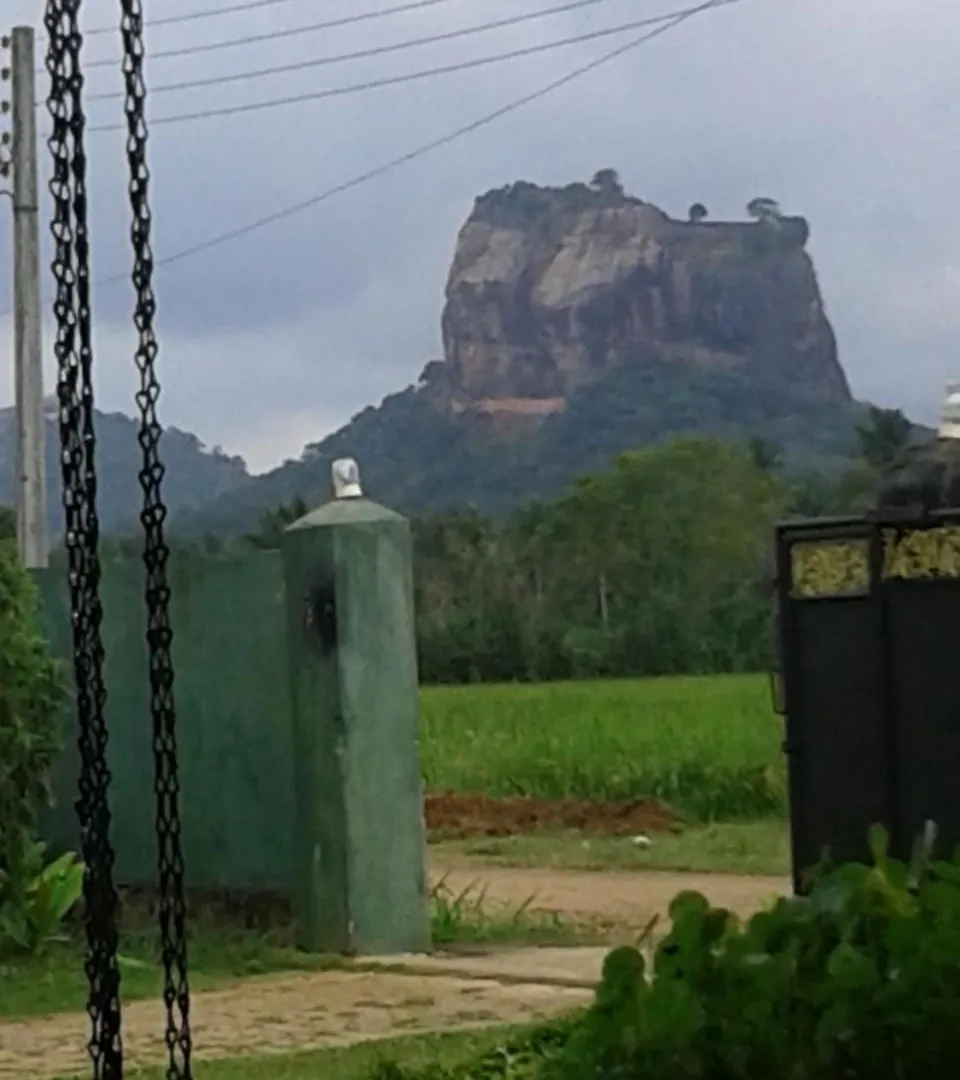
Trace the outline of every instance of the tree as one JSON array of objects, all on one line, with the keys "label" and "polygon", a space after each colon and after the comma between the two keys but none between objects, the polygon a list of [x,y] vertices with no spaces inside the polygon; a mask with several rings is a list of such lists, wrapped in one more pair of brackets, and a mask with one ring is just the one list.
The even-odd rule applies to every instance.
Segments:
[{"label": "tree", "polygon": [[864,421],[857,426],[856,433],[858,455],[861,460],[872,469],[881,470],[892,464],[911,443],[913,435],[913,425],[900,409],[886,409],[871,405]]},{"label": "tree", "polygon": [[16,540],[17,533],[16,520],[16,514],[13,508],[4,505],[0,505],[0,541]]},{"label": "tree", "polygon": [[284,530],[309,512],[308,507],[304,499],[298,494],[288,504],[284,503],[262,515],[256,530],[246,534],[245,541],[257,550],[270,550],[279,548]]},{"label": "tree", "polygon": [[432,384],[442,379],[447,370],[446,360],[436,359],[429,362],[425,365],[418,378],[418,385],[423,386]]},{"label": "tree", "polygon": [[762,593],[762,569],[774,522],[785,510],[787,493],[778,477],[758,469],[745,449],[709,438],[679,438],[660,447],[622,455],[609,472],[580,480],[552,511],[567,519],[567,549],[561,563],[575,573],[580,587],[578,607],[564,611],[569,626],[602,632],[607,642],[600,675],[722,670],[764,662],[766,608]]},{"label": "tree", "polygon": [[779,204],[776,200],[766,197],[756,197],[747,204],[746,210],[749,215],[762,222],[778,221],[782,215]]},{"label": "tree", "polygon": [[748,448],[716,440],[686,438],[621,456],[610,470],[580,479],[557,500],[531,505],[508,520],[490,520],[474,512],[415,520],[413,525],[419,656],[424,680],[442,682],[505,681],[756,669],[767,661],[769,601],[763,589],[763,570],[774,522],[785,513],[789,494],[782,476],[758,465]]},{"label": "tree", "polygon": [[38,847],[38,815],[51,800],[49,774],[60,745],[58,734],[58,713],[64,691],[61,671],[41,633],[36,587],[21,564],[14,545],[8,541],[0,544],[0,964],[9,949],[29,947],[33,930],[31,893],[42,867],[42,848]]},{"label": "tree", "polygon": [[614,169],[610,168],[604,168],[597,171],[592,178],[590,186],[603,194],[623,195],[623,187],[620,181],[618,172]]},{"label": "tree", "polygon": [[761,436],[752,436],[748,441],[747,446],[751,459],[755,467],[762,472],[775,472],[781,468],[783,463],[783,454],[781,446],[775,441]]},{"label": "tree", "polygon": [[689,207],[688,214],[688,220],[692,223],[698,223],[704,220],[708,215],[708,210],[702,203],[696,202]]}]

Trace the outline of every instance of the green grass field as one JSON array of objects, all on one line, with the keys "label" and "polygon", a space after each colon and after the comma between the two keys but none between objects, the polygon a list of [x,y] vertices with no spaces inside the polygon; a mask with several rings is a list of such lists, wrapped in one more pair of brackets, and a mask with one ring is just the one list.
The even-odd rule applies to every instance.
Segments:
[{"label": "green grass field", "polygon": [[427,790],[619,800],[655,795],[694,821],[734,821],[784,815],[786,802],[781,721],[773,712],[766,677],[754,675],[426,689],[423,693],[421,751]]},{"label": "green grass field", "polygon": [[[525,1029],[494,1026],[482,1030],[423,1035],[409,1035],[339,1048],[202,1062],[202,1075],[209,1080],[318,1080],[370,1080],[394,1076],[396,1067],[402,1068],[405,1073],[444,1076],[467,1070],[477,1059],[525,1033]],[[164,1080],[164,1070],[161,1066],[136,1070],[137,1080]]]},{"label": "green grass field", "polygon": [[724,822],[689,826],[678,833],[656,835],[649,847],[637,846],[630,837],[589,836],[576,832],[546,832],[525,836],[479,837],[441,842],[434,849],[440,859],[450,853],[474,861],[478,867],[478,877],[482,879],[482,868],[493,866],[593,871],[618,870],[650,870],[674,872],[715,872],[787,876],[790,871],[789,831],[786,820],[771,817],[752,821]]}]

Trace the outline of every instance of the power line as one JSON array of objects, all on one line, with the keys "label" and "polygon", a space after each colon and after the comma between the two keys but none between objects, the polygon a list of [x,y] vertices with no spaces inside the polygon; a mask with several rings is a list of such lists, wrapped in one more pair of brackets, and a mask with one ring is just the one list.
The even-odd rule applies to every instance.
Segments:
[{"label": "power line", "polygon": [[[212,108],[152,118],[151,127],[241,114],[347,95],[411,82],[442,75],[456,73],[528,56],[575,44],[620,34],[645,26],[669,23],[680,15],[696,12],[704,8],[702,4],[697,7],[634,21],[618,26],[571,36],[566,38],[456,63],[348,85],[249,103]],[[126,123],[92,125],[87,130],[90,134],[127,130]]]},{"label": "power line", "polygon": [[[242,238],[283,220],[294,217],[338,195],[391,172],[395,169],[444,147],[542,98],[668,32],[701,13],[741,2],[741,0],[704,0],[702,4],[665,16],[670,20],[558,78],[462,126],[306,199],[160,258],[155,261],[155,267],[168,266]],[[129,271],[95,281],[94,288],[129,282]],[[8,308],[0,312],[0,318],[11,314]]]},{"label": "power line", "polygon": [[[454,0],[404,0],[404,2],[393,6],[336,18],[299,27],[279,29],[242,37],[163,50],[151,51],[149,58],[151,63],[157,60],[179,57],[266,42],[383,18],[449,3]],[[104,67],[116,67],[120,62],[115,59],[100,59],[83,64],[86,70]]]},{"label": "power line", "polygon": [[[159,267],[173,264],[246,236],[278,222],[298,215],[339,194],[391,172],[395,169],[452,143],[540,99],[666,33],[697,15],[709,10],[742,2],[739,0],[705,0],[700,5],[673,14],[668,22],[614,49],[560,77],[448,133],[299,202],[218,235],[196,243],[168,256],[157,259],[155,265]],[[94,283],[98,287],[129,281],[129,273],[121,273]]]},{"label": "power line", "polygon": [[[145,20],[144,26],[151,27],[176,24],[195,21],[275,6],[280,4],[293,2],[293,0],[244,0],[244,2],[237,3],[214,10],[193,12]],[[84,31],[84,37],[118,33],[119,25],[107,27],[99,27]]]},{"label": "power line", "polygon": [[[179,91],[250,80],[382,55],[469,36],[603,3],[609,0],[568,0],[568,2],[555,6],[453,30],[345,53],[336,54],[294,63],[274,66],[257,70],[184,81],[151,87],[150,94]],[[118,91],[86,95],[86,101],[103,101],[123,98],[123,93]]]}]

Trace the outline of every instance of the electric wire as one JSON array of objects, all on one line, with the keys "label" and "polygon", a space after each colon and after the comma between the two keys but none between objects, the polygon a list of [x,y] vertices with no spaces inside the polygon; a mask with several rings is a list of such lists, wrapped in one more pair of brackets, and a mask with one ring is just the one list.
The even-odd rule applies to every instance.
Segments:
[{"label": "electric wire", "polygon": [[[565,38],[450,64],[352,84],[247,103],[222,106],[151,118],[151,127],[196,121],[261,111],[358,93],[461,72],[529,56],[576,44],[622,34],[642,27],[660,24],[669,24],[678,17],[700,12],[702,5],[615,26],[571,36]],[[127,130],[124,122],[89,126],[87,130],[90,134]]]},{"label": "electric wire", "polygon": [[[705,0],[700,5],[675,14],[670,22],[660,25],[545,84],[445,134],[324,190],[312,196],[219,234],[200,241],[155,261],[158,267],[169,266],[249,235],[284,220],[297,216],[338,195],[387,174],[400,167],[446,146],[546,96],[669,32],[703,12],[739,3],[743,0]],[[97,288],[128,281],[128,274],[122,273],[95,282]]]},{"label": "electric wire", "polygon": [[[295,0],[243,0],[243,2],[235,3],[218,9],[185,13],[144,20],[144,26],[153,27],[185,23],[276,6],[287,3],[295,2]],[[103,26],[83,31],[85,37],[97,36],[107,34],[116,34],[119,26]]]},{"label": "electric wire", "polygon": [[[236,82],[244,82],[274,75],[288,73],[394,53],[417,47],[449,41],[515,25],[608,2],[610,0],[570,0],[564,3],[551,7],[443,32],[373,47],[249,71],[188,80],[150,87],[151,96],[160,93],[202,88]],[[117,100],[123,97],[122,91],[91,94],[86,96],[87,101]]]},{"label": "electric wire", "polygon": [[[302,200],[156,259],[156,268],[170,266],[250,235],[279,222],[298,216],[338,195],[388,174],[396,169],[449,145],[537,101],[669,32],[702,13],[742,2],[742,0],[704,0],[702,4],[676,13],[666,22],[542,85],[485,114],[438,137]],[[125,271],[95,281],[94,288],[101,288],[128,282],[129,274]],[[0,317],[11,315],[11,309],[0,310]]]},{"label": "electric wire", "polygon": [[[257,44],[365,22],[424,9],[450,3],[455,0],[404,0],[404,2],[393,6],[339,17],[292,28],[285,28],[224,40],[151,51],[150,56],[151,65],[154,61],[218,51],[225,49]],[[103,58],[84,63],[85,70],[118,66],[119,60],[111,58]]]}]

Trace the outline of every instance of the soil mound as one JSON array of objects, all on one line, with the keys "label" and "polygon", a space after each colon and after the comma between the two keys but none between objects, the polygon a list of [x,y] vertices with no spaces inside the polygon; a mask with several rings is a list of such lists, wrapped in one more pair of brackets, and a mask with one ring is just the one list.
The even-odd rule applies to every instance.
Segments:
[{"label": "soil mound", "polygon": [[675,814],[665,805],[654,799],[602,802],[571,799],[549,800],[521,796],[500,798],[483,795],[443,794],[427,794],[425,801],[426,826],[431,833],[460,838],[480,836],[507,836],[528,834],[540,830],[574,830],[610,836],[632,836],[656,832],[679,831],[680,825]]}]

